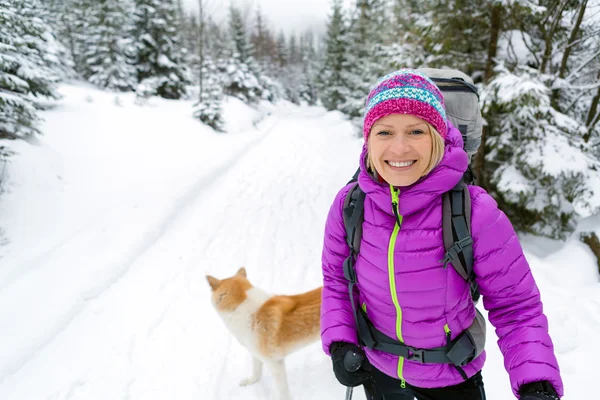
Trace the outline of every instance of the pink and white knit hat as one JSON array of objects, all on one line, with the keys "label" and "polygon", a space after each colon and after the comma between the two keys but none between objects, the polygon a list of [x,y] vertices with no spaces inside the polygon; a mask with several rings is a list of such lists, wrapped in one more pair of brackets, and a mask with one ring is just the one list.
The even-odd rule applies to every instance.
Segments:
[{"label": "pink and white knit hat", "polygon": [[410,114],[421,118],[432,125],[444,139],[447,132],[447,120],[443,97],[438,87],[423,73],[409,69],[402,69],[387,75],[380,79],[367,98],[363,129],[364,139],[367,140],[370,131],[376,120],[391,114]]}]

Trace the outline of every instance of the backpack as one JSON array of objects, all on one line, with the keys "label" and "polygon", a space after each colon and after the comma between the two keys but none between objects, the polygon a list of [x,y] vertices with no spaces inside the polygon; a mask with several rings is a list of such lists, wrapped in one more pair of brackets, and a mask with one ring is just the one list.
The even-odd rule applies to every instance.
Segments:
[{"label": "backpack", "polygon": [[[485,345],[485,319],[477,309],[473,324],[452,342],[448,332],[447,345],[434,349],[416,349],[389,337],[378,331],[368,319],[366,312],[354,303],[354,288],[356,284],[355,261],[360,250],[365,194],[357,184],[360,167],[348,183],[354,183],[344,200],[343,211],[343,218],[346,231],[346,240],[350,250],[350,256],[344,261],[344,274],[349,283],[349,293],[360,342],[367,347],[398,355],[412,361],[453,364],[466,380],[466,375],[461,368],[477,357],[482,352]],[[469,284],[473,303],[477,302],[480,296],[473,271],[473,256],[471,230],[471,199],[467,184],[473,183],[475,179],[470,167],[459,183],[451,190],[443,194],[443,235],[446,252],[444,259],[440,261],[445,269],[450,264]],[[479,96],[472,80],[462,72],[453,70],[419,69],[437,84],[443,95],[448,118],[463,136],[464,147],[471,160],[481,143],[482,116],[478,104]]]}]

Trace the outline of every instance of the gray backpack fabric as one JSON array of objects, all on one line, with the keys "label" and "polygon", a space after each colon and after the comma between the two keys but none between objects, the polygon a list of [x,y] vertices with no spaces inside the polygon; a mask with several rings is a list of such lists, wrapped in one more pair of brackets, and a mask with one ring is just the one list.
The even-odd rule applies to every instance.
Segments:
[{"label": "gray backpack fabric", "polygon": [[464,148],[469,156],[469,162],[481,145],[482,135],[483,119],[479,105],[479,96],[472,80],[469,76],[458,70],[450,69],[418,68],[418,70],[432,79],[440,89],[444,98],[447,116],[454,126],[461,131],[465,144]]}]

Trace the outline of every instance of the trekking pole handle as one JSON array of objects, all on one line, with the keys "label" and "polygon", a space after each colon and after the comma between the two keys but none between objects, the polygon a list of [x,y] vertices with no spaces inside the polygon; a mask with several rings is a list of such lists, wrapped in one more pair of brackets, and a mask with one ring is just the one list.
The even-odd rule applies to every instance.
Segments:
[{"label": "trekking pole handle", "polygon": [[[344,356],[343,364],[345,369],[349,372],[356,372],[361,366],[364,359],[363,355],[354,351],[348,351]],[[346,392],[345,400],[351,400],[353,392],[353,387],[347,387]]]},{"label": "trekking pole handle", "polygon": [[354,351],[347,351],[344,357],[344,368],[349,372],[356,372],[360,368],[362,364],[364,359],[363,355]]}]

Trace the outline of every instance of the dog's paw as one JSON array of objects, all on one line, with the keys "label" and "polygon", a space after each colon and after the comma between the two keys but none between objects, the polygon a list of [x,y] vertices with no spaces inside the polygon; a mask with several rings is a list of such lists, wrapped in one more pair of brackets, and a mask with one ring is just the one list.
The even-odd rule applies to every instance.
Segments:
[{"label": "dog's paw", "polygon": [[239,385],[242,386],[248,386],[254,384],[258,382],[260,378],[258,377],[250,377],[240,381]]}]

